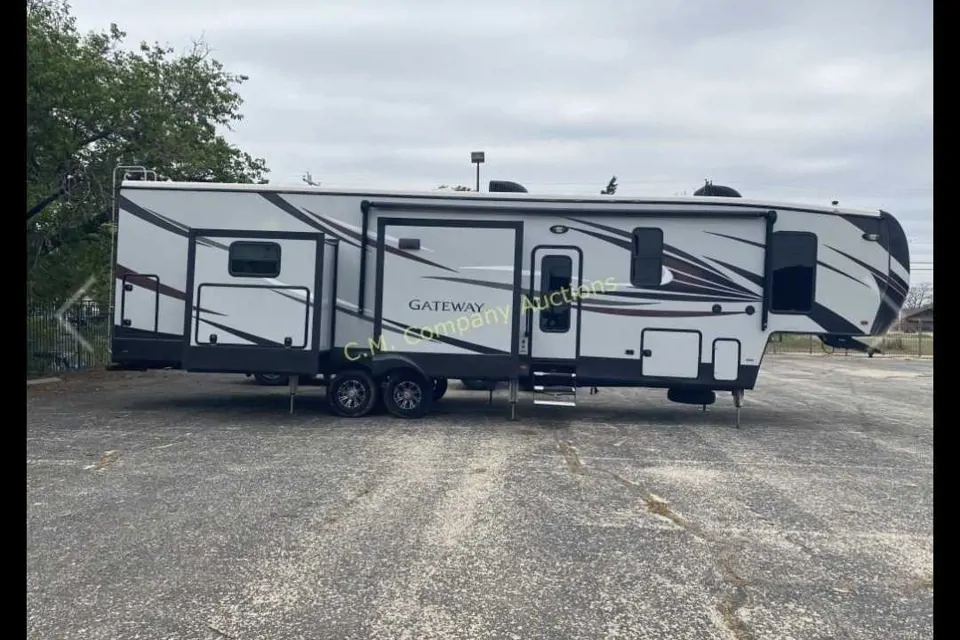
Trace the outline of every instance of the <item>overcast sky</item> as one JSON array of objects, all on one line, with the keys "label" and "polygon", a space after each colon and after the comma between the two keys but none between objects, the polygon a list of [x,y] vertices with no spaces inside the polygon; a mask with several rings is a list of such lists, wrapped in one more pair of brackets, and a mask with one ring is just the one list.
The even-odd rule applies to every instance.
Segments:
[{"label": "overcast sky", "polygon": [[481,178],[517,180],[536,193],[597,193],[615,173],[623,195],[669,195],[696,190],[707,177],[751,197],[887,209],[902,221],[911,240],[915,281],[932,278],[932,0],[525,0],[445,1],[167,0],[158,3],[111,0],[73,0],[73,9],[83,29],[105,28],[116,21],[132,41],[158,41],[182,48],[202,36],[229,70],[251,76],[241,89],[245,119],[229,137],[244,150],[267,159],[272,183],[297,183],[306,170],[325,186],[431,189],[440,184],[474,184],[470,150],[487,151]]}]

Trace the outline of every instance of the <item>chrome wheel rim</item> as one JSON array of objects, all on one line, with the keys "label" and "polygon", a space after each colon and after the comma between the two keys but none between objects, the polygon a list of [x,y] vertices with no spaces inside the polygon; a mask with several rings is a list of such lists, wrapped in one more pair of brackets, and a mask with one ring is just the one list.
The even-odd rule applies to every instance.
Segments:
[{"label": "chrome wheel rim", "polygon": [[422,391],[420,387],[417,383],[410,381],[404,381],[397,384],[394,388],[392,394],[395,405],[400,409],[406,411],[414,409],[420,405],[422,398]]},{"label": "chrome wheel rim", "polygon": [[362,382],[355,380],[348,380],[339,385],[337,392],[337,400],[340,405],[347,409],[355,409],[363,405],[367,397],[367,390]]}]

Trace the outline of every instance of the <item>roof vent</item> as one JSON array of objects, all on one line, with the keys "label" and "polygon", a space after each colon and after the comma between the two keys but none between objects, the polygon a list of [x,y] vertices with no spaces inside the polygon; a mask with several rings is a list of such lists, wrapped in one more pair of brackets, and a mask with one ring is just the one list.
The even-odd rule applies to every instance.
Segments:
[{"label": "roof vent", "polygon": [[527,193],[527,189],[521,185],[517,183],[509,181],[491,180],[489,183],[489,192],[502,192],[523,193]]},{"label": "roof vent", "polygon": [[721,185],[715,185],[709,180],[705,180],[705,185],[694,192],[693,196],[727,197],[740,198],[741,194],[733,188]]}]

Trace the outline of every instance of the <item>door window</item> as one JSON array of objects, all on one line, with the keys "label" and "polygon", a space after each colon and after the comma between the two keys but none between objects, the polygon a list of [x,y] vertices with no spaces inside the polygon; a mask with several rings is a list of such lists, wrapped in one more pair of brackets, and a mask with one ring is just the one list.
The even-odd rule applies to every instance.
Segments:
[{"label": "door window", "polygon": [[658,228],[635,228],[632,234],[631,283],[634,287],[643,288],[651,288],[660,286],[662,278],[663,248],[663,231]]},{"label": "door window", "polygon": [[541,331],[549,333],[564,333],[570,330],[571,325],[572,279],[573,260],[568,256],[564,255],[550,255],[542,257],[541,266],[540,304],[539,325]]}]

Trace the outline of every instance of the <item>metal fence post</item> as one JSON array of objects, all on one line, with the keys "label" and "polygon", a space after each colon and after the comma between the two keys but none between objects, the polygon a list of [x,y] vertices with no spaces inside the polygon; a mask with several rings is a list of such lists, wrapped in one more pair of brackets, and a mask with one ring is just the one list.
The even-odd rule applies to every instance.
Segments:
[{"label": "metal fence post", "polygon": [[[80,341],[75,339],[75,356],[74,369],[80,369],[82,365],[82,350]],[[80,326],[80,304],[74,310],[73,316],[74,318],[74,325],[79,332]]]}]

